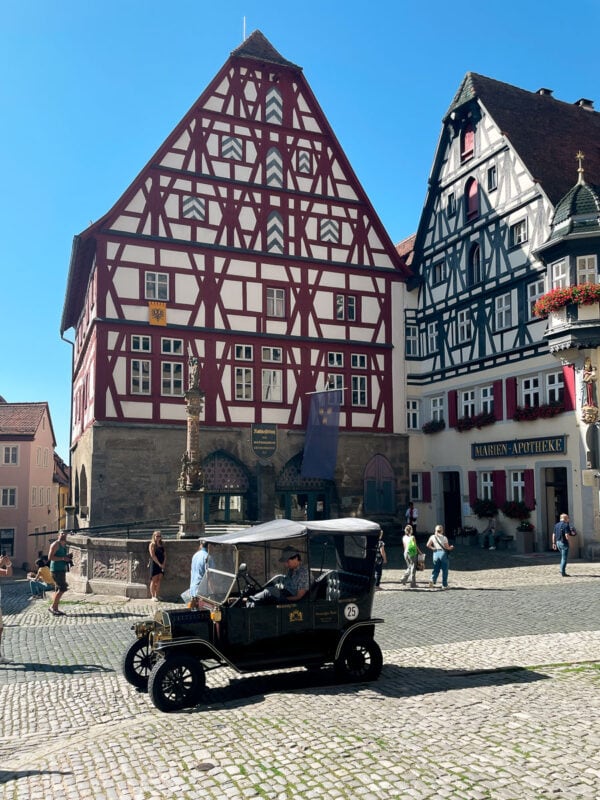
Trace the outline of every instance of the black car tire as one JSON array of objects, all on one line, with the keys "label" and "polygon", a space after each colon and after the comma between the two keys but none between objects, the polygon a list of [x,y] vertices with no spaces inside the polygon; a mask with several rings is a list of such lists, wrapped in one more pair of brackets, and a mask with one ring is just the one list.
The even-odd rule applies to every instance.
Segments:
[{"label": "black car tire", "polygon": [[164,712],[172,712],[198,705],[205,686],[205,674],[202,664],[194,657],[185,653],[175,653],[160,659],[154,666],[148,680],[148,693],[155,707]]},{"label": "black car tire", "polygon": [[373,639],[359,638],[354,638],[345,642],[338,658],[334,663],[334,669],[337,680],[341,682],[364,681],[372,681],[379,677],[383,664],[383,659],[380,647]]},{"label": "black car tire", "polygon": [[150,646],[148,636],[143,636],[135,641],[126,652],[122,660],[122,671],[125,678],[128,682],[139,690],[146,692],[148,687],[148,681],[149,675],[153,667],[155,659],[154,652]]}]

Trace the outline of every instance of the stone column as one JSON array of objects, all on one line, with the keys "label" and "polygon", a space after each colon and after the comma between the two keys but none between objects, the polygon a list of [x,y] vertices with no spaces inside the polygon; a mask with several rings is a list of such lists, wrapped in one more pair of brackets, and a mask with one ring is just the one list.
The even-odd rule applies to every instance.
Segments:
[{"label": "stone column", "polygon": [[177,492],[180,498],[180,513],[178,538],[200,538],[204,531],[203,511],[204,501],[204,477],[201,466],[200,445],[200,418],[204,405],[204,394],[199,387],[198,363],[197,358],[190,356],[188,361],[190,374],[188,389],[185,394],[187,422],[187,435],[186,450],[182,457]]}]

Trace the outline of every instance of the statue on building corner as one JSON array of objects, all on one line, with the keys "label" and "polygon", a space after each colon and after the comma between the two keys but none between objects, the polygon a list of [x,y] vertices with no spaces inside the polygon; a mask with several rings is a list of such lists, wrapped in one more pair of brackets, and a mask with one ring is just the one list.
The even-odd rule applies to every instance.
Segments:
[{"label": "statue on building corner", "polygon": [[596,396],[597,368],[592,364],[590,356],[586,357],[582,371],[581,402],[581,418],[584,423],[589,424],[595,423],[598,419],[599,413]]}]

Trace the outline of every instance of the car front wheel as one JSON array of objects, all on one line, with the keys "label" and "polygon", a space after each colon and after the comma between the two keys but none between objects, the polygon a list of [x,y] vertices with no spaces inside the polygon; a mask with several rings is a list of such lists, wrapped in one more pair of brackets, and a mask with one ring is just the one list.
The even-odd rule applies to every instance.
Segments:
[{"label": "car front wheel", "polygon": [[160,659],[154,666],[148,680],[148,692],[155,707],[164,712],[171,712],[194,706],[198,704],[205,686],[205,673],[201,663],[192,656],[183,653],[170,655],[166,658]]},{"label": "car front wheel", "polygon": [[149,644],[148,636],[142,636],[131,645],[125,654],[122,661],[122,671],[124,676],[129,683],[141,691],[147,691],[148,683],[148,678],[153,666],[155,658],[153,650]]},{"label": "car front wheel", "polygon": [[383,661],[382,653],[378,644],[372,639],[356,639],[345,641],[340,654],[334,663],[334,669],[337,680],[341,682],[356,681],[371,681],[377,679],[381,672]]}]

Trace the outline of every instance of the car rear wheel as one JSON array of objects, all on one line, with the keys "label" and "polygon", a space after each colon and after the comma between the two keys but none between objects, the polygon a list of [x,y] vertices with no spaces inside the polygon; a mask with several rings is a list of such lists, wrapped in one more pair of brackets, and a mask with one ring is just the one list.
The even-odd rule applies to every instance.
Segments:
[{"label": "car rear wheel", "polygon": [[141,691],[147,691],[149,675],[154,664],[155,659],[154,652],[149,643],[148,636],[143,636],[135,641],[130,647],[125,654],[122,661],[122,671],[124,676],[129,683]]},{"label": "car rear wheel", "polygon": [[362,639],[356,638],[345,642],[339,656],[334,663],[334,669],[337,680],[341,682],[356,681],[373,681],[380,675],[383,664],[382,652],[378,644],[372,639]]},{"label": "car rear wheel", "polygon": [[170,655],[166,658],[159,660],[154,666],[148,680],[148,692],[155,707],[164,712],[172,712],[197,705],[200,699],[205,686],[205,673],[201,663],[193,656],[183,653]]}]

